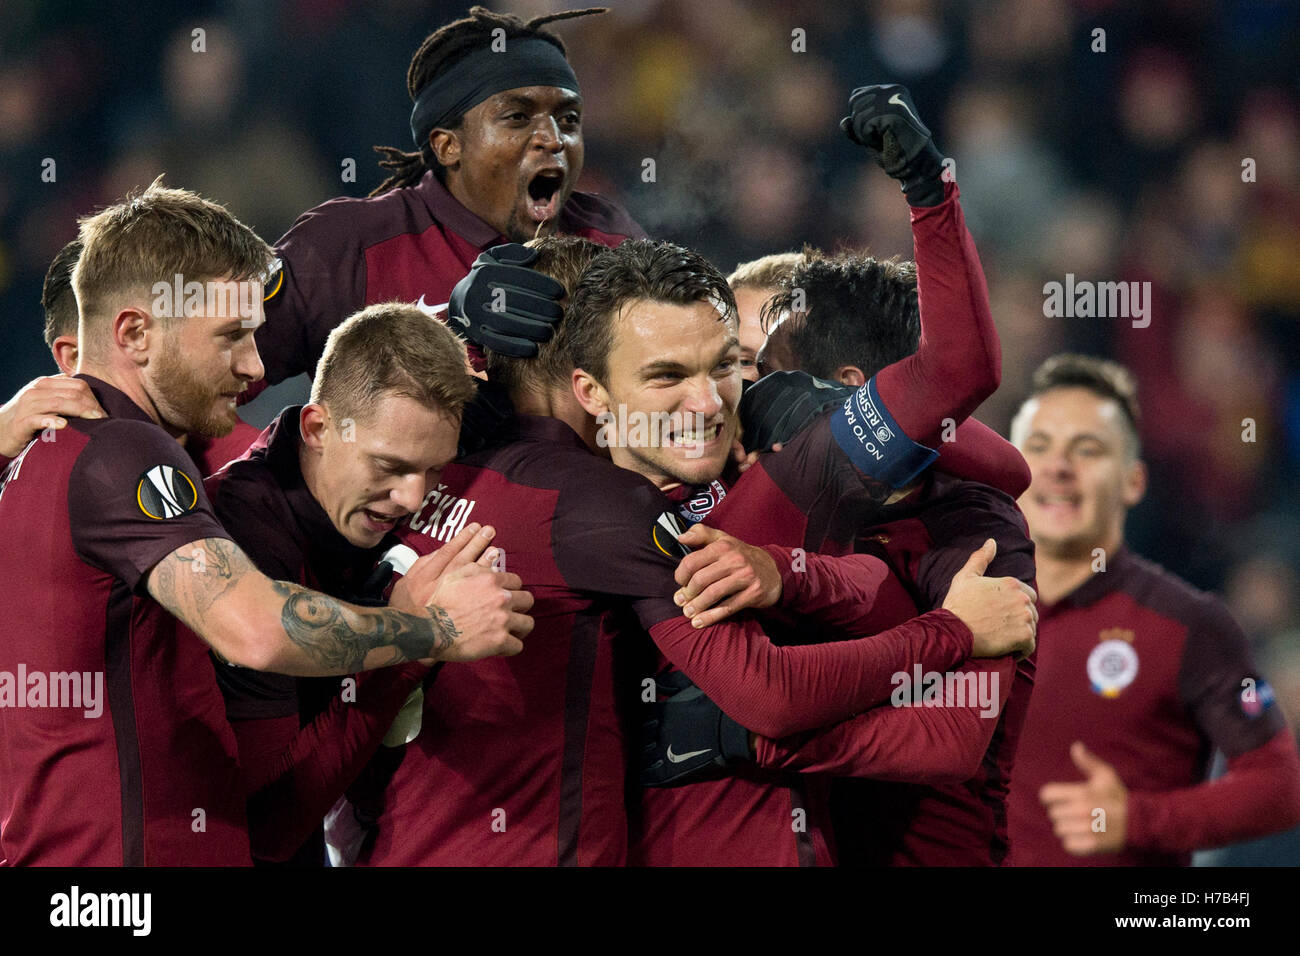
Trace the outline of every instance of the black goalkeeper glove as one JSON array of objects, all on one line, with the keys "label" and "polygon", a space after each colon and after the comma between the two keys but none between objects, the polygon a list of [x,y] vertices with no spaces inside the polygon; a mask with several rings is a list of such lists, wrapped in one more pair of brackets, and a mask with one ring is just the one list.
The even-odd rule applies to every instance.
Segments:
[{"label": "black goalkeeper glove", "polygon": [[449,321],[473,343],[506,356],[528,358],[537,356],[538,344],[552,338],[555,323],[563,317],[562,301],[567,291],[558,282],[527,266],[537,259],[538,251],[516,243],[493,246],[477,258],[467,275],[454,287],[448,303]]},{"label": "black goalkeeper glove", "polygon": [[665,670],[656,676],[656,701],[650,705],[650,715],[643,723],[643,746],[640,779],[642,786],[653,787],[689,782],[693,778],[705,776],[706,772],[742,760],[752,759],[749,744],[749,732],[729,717],[681,672]]},{"label": "black goalkeeper glove", "polygon": [[768,451],[775,443],[788,441],[834,405],[842,403],[855,392],[854,388],[823,380],[801,371],[780,371],[768,374],[744,391],[739,407],[742,429],[742,439],[747,451]]},{"label": "black goalkeeper glove", "polygon": [[900,182],[908,203],[913,206],[935,206],[943,201],[943,156],[934,145],[930,131],[920,119],[910,94],[905,87],[895,84],[883,84],[856,88],[849,97],[850,115],[841,120],[840,127],[851,140],[865,147],[885,172]]}]

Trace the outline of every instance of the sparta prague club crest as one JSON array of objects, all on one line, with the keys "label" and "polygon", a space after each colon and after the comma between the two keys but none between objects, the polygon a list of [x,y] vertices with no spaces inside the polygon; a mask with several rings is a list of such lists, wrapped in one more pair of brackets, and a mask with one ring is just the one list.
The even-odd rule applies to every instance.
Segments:
[{"label": "sparta prague club crest", "polygon": [[726,488],[719,480],[713,480],[707,487],[679,505],[679,512],[682,518],[692,524],[702,521],[726,495]]},{"label": "sparta prague club crest", "polygon": [[1110,627],[1099,634],[1100,642],[1089,655],[1086,666],[1088,677],[1094,692],[1106,698],[1115,698],[1136,679],[1139,667],[1138,655],[1133,646],[1134,634],[1131,630]]}]

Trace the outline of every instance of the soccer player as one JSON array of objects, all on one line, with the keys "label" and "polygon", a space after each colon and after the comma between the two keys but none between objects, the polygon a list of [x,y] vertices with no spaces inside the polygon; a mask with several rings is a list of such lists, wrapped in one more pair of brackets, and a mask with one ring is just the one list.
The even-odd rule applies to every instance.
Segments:
[{"label": "soccer player", "polygon": [[81,240],[72,240],[56,255],[47,272],[42,289],[45,340],[62,375],[46,376],[33,380],[0,408],[0,459],[13,459],[34,438],[44,433],[49,437],[66,426],[68,417],[103,417],[103,412],[86,383],[72,378],[77,362],[77,304],[72,288],[72,272],[81,251]]},{"label": "soccer player", "polygon": [[45,315],[44,338],[60,371],[67,376],[74,375],[77,363],[78,316],[76,299],[72,287],[72,274],[81,251],[81,240],[75,239],[65,245],[52,261],[43,284],[41,301]]},{"label": "soccer player", "polygon": [[[615,463],[645,475],[676,499],[680,517],[692,524],[708,515],[709,522],[747,540],[841,553],[852,549],[855,536],[877,516],[891,484],[907,486],[935,455],[908,440],[913,433],[937,438],[947,418],[960,422],[996,385],[999,349],[983,289],[982,272],[957,202],[956,186],[940,180],[941,163],[903,88],[892,86],[855,90],[848,124],[859,141],[877,146],[878,160],[901,181],[912,208],[922,295],[930,314],[945,317],[948,334],[924,337],[918,354],[882,372],[879,391],[873,378],[838,413],[820,419],[779,455],[763,458],[739,479],[723,474],[736,413],[727,376],[713,365],[727,354],[727,336],[701,307],[686,316],[671,298],[658,313],[615,316],[624,305],[611,290],[613,276],[633,288],[672,257],[691,258],[685,249],[640,243],[603,254],[589,269],[574,297],[576,327],[568,332],[575,362],[574,388],[589,414],[616,422],[624,415],[685,417],[708,410],[705,433],[690,436],[692,455],[672,440],[645,447],[628,440],[609,442]],[[792,835],[789,816],[804,800],[790,791],[775,803],[766,789],[758,797],[768,829],[763,839],[729,845],[725,836],[693,828],[683,813],[698,812],[703,803],[651,813],[665,836],[649,836],[637,851],[645,862],[725,862],[729,851],[733,862],[829,862],[825,843],[811,834]],[[711,804],[705,812],[735,820],[758,818],[754,802],[721,813]],[[875,483],[868,495],[843,493],[866,475]],[[715,395],[698,398],[699,382],[715,381]],[[646,798],[664,805],[676,798],[655,793]],[[905,413],[897,422],[888,414],[895,404]],[[870,433],[861,431],[859,418],[873,421]],[[1023,470],[1023,462],[1009,445],[1010,456]],[[980,447],[979,440],[962,445],[968,450]],[[1002,447],[1006,442],[984,429]]]},{"label": "soccer player", "polygon": [[805,253],[788,252],[773,254],[738,265],[727,280],[736,298],[738,317],[738,335],[740,346],[740,361],[742,378],[747,381],[757,381],[759,377],[757,358],[766,338],[762,323],[761,312],[768,299],[777,292],[780,284],[795,266],[804,260]]},{"label": "soccer player", "polygon": [[[765,767],[878,779],[836,781],[834,794],[836,842],[842,864],[993,865],[1003,862],[1007,851],[1005,800],[1017,738],[1032,685],[1032,661],[973,662],[959,677],[974,689],[978,681],[996,681],[997,712],[975,706],[940,711],[885,708],[805,741],[758,741],[758,762]],[[768,313],[784,316],[767,345],[785,368],[801,369],[857,387],[917,350],[921,324],[915,265],[843,253],[833,256],[814,255],[794,267],[768,305]],[[858,549],[879,558],[895,580],[884,581],[873,613],[881,626],[891,626],[941,602],[953,573],[987,537],[997,540],[996,556],[986,570],[992,576],[1010,575],[1031,586],[1034,579],[1033,549],[1022,517],[1010,497],[984,485],[933,475],[883,512],[880,523],[861,532]],[[735,560],[699,530],[682,541],[703,550],[686,558],[677,575],[687,607],[698,615],[745,582],[721,577],[713,561]],[[659,739],[669,741],[675,722],[699,720],[699,703],[675,717],[672,704],[666,704]],[[761,560],[761,553],[743,549],[749,560]],[[676,738],[677,751],[693,749]]]},{"label": "soccer player", "polygon": [[[629,752],[624,728],[633,694],[643,692],[653,672],[642,630],[701,684],[764,727],[807,727],[820,713],[848,714],[882,698],[884,668],[915,658],[961,660],[993,634],[971,635],[962,622],[990,599],[982,587],[958,589],[949,610],[934,611],[880,637],[816,647],[775,648],[751,618],[695,629],[672,604],[672,538],[658,520],[671,507],[641,470],[621,468],[596,456],[568,421],[583,412],[572,361],[553,359],[548,350],[570,348],[566,333],[587,331],[607,341],[621,313],[651,309],[650,322],[685,314],[718,339],[677,397],[714,420],[709,438],[678,418],[669,424],[661,454],[677,467],[719,470],[730,454],[740,382],[735,364],[734,309],[724,278],[699,257],[675,246],[637,241],[601,255],[623,261],[652,257],[643,275],[590,268],[574,299],[598,289],[613,298],[574,314],[527,368],[519,368],[511,395],[520,414],[496,445],[449,466],[420,512],[400,534],[417,551],[447,536],[468,514],[494,524],[505,562],[536,595],[534,644],[547,652],[520,656],[511,664],[444,669],[426,692],[421,733],[410,743],[383,795],[378,837],[360,860],[372,864],[616,864],[624,861],[628,839],[624,787]],[[836,603],[862,610],[855,582],[841,577],[786,597],[805,613]],[[862,479],[847,467],[827,476],[836,484],[831,496],[865,498]],[[980,652],[1000,654],[1027,636],[1021,629],[998,626],[998,639]],[[669,323],[667,343],[680,340],[681,325]],[[720,388],[730,397],[724,414],[716,396]],[[490,376],[502,361],[491,356]]]},{"label": "soccer player", "polygon": [[565,45],[545,24],[604,11],[594,7],[524,20],[476,6],[463,18],[450,22],[428,36],[414,55],[407,74],[414,152],[382,147],[391,175],[366,199],[337,198],[304,213],[275,246],[283,268],[268,288],[267,323],[258,334],[268,385],[313,369],[332,327],[368,304],[403,300],[430,311],[443,303],[480,253],[506,239],[519,242],[553,232],[582,236],[609,246],[644,232],[619,206],[599,196],[575,190],[583,168],[582,101],[579,83],[565,57]]},{"label": "soccer player", "polygon": [[[6,469],[0,491],[0,520],[11,544],[0,557],[0,574],[24,613],[0,621],[0,858],[12,865],[159,865],[248,863],[249,849],[233,739],[204,645],[177,637],[179,618],[232,664],[305,676],[343,674],[409,660],[451,659],[520,651],[522,645],[502,620],[484,628],[448,617],[436,603],[459,583],[439,582],[432,609],[358,608],[295,584],[260,575],[215,519],[193,466],[177,441],[189,433],[221,434],[232,428],[236,395],[262,372],[252,332],[261,319],[261,280],[272,260],[269,247],[219,205],[156,183],[143,193],[81,221],[82,252],[73,275],[80,315],[79,370],[108,416],[97,420],[72,419],[54,442],[32,441]],[[154,286],[179,274],[220,294],[248,282],[252,315],[182,317],[158,304]]]},{"label": "soccer player", "polygon": [[[1034,481],[1020,501],[1037,547],[1042,638],[1035,689],[1022,736],[1010,795],[1011,862],[1016,865],[1187,865],[1192,852],[1285,830],[1300,821],[1300,761],[1293,736],[1254,660],[1246,637],[1221,602],[1130,551],[1124,543],[1125,515],[1142,499],[1147,475],[1140,457],[1138,412],[1132,377],[1114,362],[1062,354],[1047,360],[1035,374],[1031,393],[1012,422],[1011,437],[1029,462]],[[1205,782],[1209,759],[1216,748],[1228,759],[1224,776]]]},{"label": "soccer player", "polygon": [[[314,378],[311,402],[283,410],[247,453],[204,482],[216,517],[264,575],[311,586],[340,599],[362,599],[365,582],[397,523],[413,514],[456,452],[462,409],[474,395],[474,380],[465,373],[465,346],[447,327],[408,304],[370,306],[332,331]],[[320,834],[308,838],[377,748],[399,707],[428,670],[417,664],[365,676],[355,687],[356,694],[377,698],[376,709],[356,708],[341,695],[338,680],[308,680],[217,664],[217,676],[235,733],[250,800],[249,823],[254,859],[320,865],[325,857]],[[509,610],[525,613],[533,601],[513,575],[468,568],[489,578],[484,587],[443,608],[457,620],[495,612],[495,604],[477,605],[491,589],[512,589]],[[481,555],[494,530],[474,524],[457,529],[455,552],[473,542],[463,561],[449,562],[451,573]],[[415,583],[408,575],[396,587],[406,590]]]},{"label": "soccer player", "polygon": [[[78,357],[78,310],[71,277],[81,250],[81,239],[75,239],[64,246],[52,262],[43,284],[42,303],[45,315],[44,338],[62,375],[48,376],[33,380],[0,409],[0,458],[11,459],[30,441],[43,433],[51,437],[67,424],[67,417],[96,418],[104,414],[88,385],[82,380],[74,378]],[[186,449],[205,475],[210,474],[227,461],[241,454],[258,435],[258,429],[238,420],[230,434],[218,437],[197,435],[187,438]]]}]

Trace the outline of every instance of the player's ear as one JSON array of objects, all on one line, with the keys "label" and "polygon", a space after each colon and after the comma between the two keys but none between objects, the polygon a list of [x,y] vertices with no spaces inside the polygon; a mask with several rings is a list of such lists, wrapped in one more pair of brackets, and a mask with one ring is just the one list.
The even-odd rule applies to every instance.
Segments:
[{"label": "player's ear", "polygon": [[859,367],[851,365],[847,365],[839,367],[835,374],[835,379],[844,385],[858,388],[865,384],[867,380],[865,375]]},{"label": "player's ear", "polygon": [[306,403],[300,411],[299,422],[300,435],[305,445],[314,452],[318,454],[323,451],[330,426],[330,418],[328,410],[322,405],[317,403]]},{"label": "player's ear", "polygon": [[454,167],[458,166],[461,156],[462,143],[459,131],[440,128],[435,128],[429,135],[429,143],[435,158],[439,164],[445,167]]},{"label": "player's ear", "polygon": [[1147,489],[1148,479],[1148,471],[1143,461],[1136,460],[1126,465],[1123,487],[1123,500],[1126,507],[1131,508],[1137,505],[1144,497]]},{"label": "player's ear", "polygon": [[142,365],[147,364],[150,349],[159,347],[162,331],[162,320],[155,318],[149,311],[135,307],[131,307],[120,310],[111,322],[111,332],[113,341],[117,348],[127,353],[135,363]]},{"label": "player's ear", "polygon": [[572,374],[572,386],[575,397],[584,410],[590,415],[597,417],[609,410],[609,397],[604,387],[590,374],[579,368],[574,370]]},{"label": "player's ear", "polygon": [[76,336],[68,335],[57,336],[52,344],[51,349],[54,360],[62,372],[67,375],[75,374],[78,361],[78,341]]}]

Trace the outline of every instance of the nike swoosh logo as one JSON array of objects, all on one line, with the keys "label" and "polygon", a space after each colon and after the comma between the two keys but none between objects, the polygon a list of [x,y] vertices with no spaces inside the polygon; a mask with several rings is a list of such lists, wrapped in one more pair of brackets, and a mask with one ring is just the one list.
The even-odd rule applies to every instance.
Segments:
[{"label": "nike swoosh logo", "polygon": [[667,750],[667,758],[672,763],[680,763],[693,757],[711,752],[710,748],[690,752],[683,754],[674,754],[670,744]]},{"label": "nike swoosh logo", "polygon": [[897,92],[891,96],[887,102],[890,104],[900,106],[906,110],[919,125],[923,125],[916,115]]},{"label": "nike swoosh logo", "polygon": [[[436,318],[442,313],[447,311],[447,303],[436,305],[428,304],[425,300],[425,296],[423,293],[415,304],[416,308],[428,315]],[[468,328],[468,321],[462,317],[457,317],[459,322]]]}]

